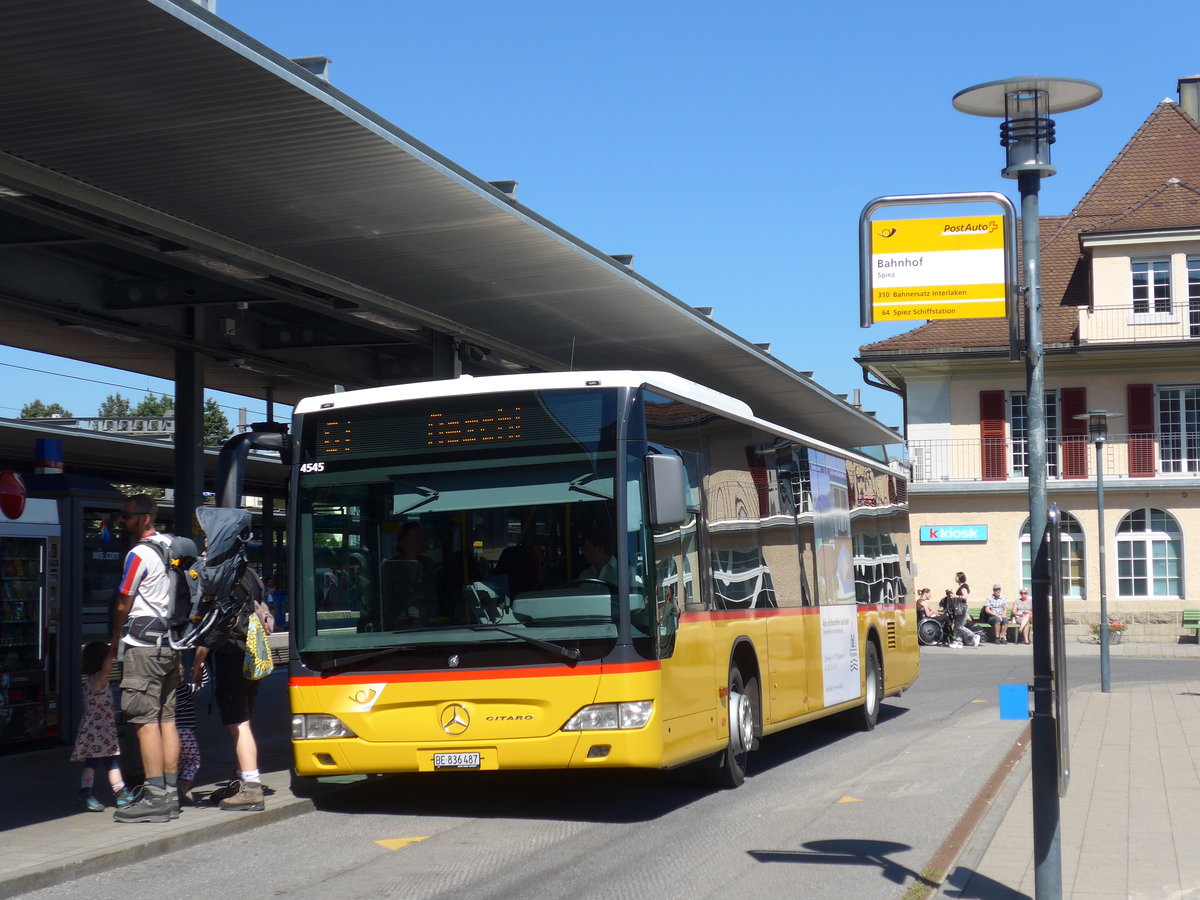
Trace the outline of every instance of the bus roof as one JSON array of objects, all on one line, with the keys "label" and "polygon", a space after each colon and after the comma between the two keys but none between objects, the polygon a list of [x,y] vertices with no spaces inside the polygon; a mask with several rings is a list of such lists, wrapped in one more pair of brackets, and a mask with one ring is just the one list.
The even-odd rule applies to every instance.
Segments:
[{"label": "bus roof", "polygon": [[757,423],[805,442],[815,447],[840,454],[853,456],[873,467],[888,468],[886,464],[866,456],[854,448],[839,447],[806,434],[803,423],[782,424],[760,419],[747,403],[681,377],[662,371],[603,370],[548,373],[533,373],[477,377],[465,375],[455,379],[409,383],[327,394],[306,398],[295,406],[297,415],[399,401],[476,395],[514,391],[532,391],[591,387],[630,388],[648,387],[748,423]]},{"label": "bus roof", "polygon": [[294,410],[299,415],[322,410],[343,409],[388,402],[518,391],[530,391],[594,387],[625,387],[636,388],[646,385],[680,397],[689,399],[717,411],[744,418],[754,418],[753,410],[742,401],[669,373],[656,371],[575,371],[571,372],[520,374],[479,377],[463,376],[450,380],[409,383],[315,396],[299,401]]}]

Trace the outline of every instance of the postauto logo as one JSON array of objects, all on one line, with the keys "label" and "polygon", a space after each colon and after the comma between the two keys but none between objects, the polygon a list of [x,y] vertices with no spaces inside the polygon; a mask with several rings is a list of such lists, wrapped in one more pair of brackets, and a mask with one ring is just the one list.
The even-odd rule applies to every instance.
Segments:
[{"label": "postauto logo", "polygon": [[944,526],[921,526],[920,531],[920,541],[924,543],[945,542],[986,542],[988,538],[988,525],[946,525]]}]

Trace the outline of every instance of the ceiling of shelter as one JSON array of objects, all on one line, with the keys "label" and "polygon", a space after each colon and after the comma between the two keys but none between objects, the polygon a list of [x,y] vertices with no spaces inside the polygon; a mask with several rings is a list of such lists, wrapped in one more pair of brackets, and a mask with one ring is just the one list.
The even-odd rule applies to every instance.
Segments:
[{"label": "ceiling of shelter", "polygon": [[349,388],[444,376],[454,345],[466,373],[582,369],[664,369],[746,400],[759,415],[850,447],[899,440],[876,420],[473,175],[323,82],[185,0],[8,0],[0,6],[0,122],[0,340],[13,345],[172,379],[175,348],[193,348],[204,354],[206,387],[259,396],[269,387],[283,404],[341,383]]}]

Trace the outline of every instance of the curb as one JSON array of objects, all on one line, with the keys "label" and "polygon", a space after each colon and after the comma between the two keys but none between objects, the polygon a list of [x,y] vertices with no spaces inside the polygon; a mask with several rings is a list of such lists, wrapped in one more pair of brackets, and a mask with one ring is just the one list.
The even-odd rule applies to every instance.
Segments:
[{"label": "curb", "polygon": [[961,856],[973,841],[976,832],[985,819],[995,813],[1005,815],[1014,797],[1008,796],[1003,809],[996,804],[1013,775],[1021,768],[1020,764],[1031,744],[1031,722],[1025,728],[1005,756],[1000,766],[988,779],[973,798],[962,816],[904,894],[904,900],[919,900],[940,895]]},{"label": "curb", "polygon": [[[314,801],[306,798],[284,797],[271,802],[262,812],[226,813],[222,819],[194,823],[187,827],[178,827],[168,834],[164,834],[98,853],[92,856],[12,872],[0,877],[0,898],[10,898],[161,855],[292,818],[316,809]],[[154,827],[143,823],[111,825],[134,831]],[[191,809],[186,806],[180,820],[186,820]]]}]

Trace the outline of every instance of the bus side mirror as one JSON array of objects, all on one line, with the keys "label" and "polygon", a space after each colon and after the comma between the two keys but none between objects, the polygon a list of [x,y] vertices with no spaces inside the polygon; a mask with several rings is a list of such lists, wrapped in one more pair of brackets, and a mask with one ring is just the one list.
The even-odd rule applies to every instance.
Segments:
[{"label": "bus side mirror", "polygon": [[650,521],[650,525],[666,527],[682,525],[687,519],[687,479],[682,459],[673,455],[650,454],[645,457],[645,467]]}]

